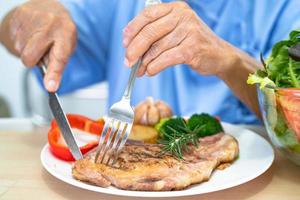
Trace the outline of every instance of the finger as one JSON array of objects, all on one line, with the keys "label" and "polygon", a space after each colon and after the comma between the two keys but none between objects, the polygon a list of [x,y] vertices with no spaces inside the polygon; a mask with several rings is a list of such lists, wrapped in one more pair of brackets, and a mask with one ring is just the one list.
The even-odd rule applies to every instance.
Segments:
[{"label": "finger", "polygon": [[171,14],[161,18],[154,22],[149,24],[142,29],[129,45],[126,52],[126,58],[129,64],[129,66],[132,66],[138,59],[140,57],[149,49],[152,44],[172,31],[176,26],[178,21],[177,17]]},{"label": "finger", "polygon": [[15,41],[15,46],[14,46],[16,51],[20,56],[27,43],[29,40],[37,31],[36,27],[38,27],[38,25],[36,22],[35,16],[34,14],[30,15],[31,16],[26,15],[26,8],[22,8],[23,12],[20,13],[17,20],[16,21],[14,26],[16,26],[15,30],[12,32],[15,32],[13,41]]},{"label": "finger", "polygon": [[38,32],[30,39],[23,50],[21,54],[21,59],[25,66],[30,67],[36,66],[45,54],[46,54],[53,43],[53,42],[49,40],[48,41],[44,38],[47,38],[45,33]]},{"label": "finger", "polygon": [[136,17],[124,28],[123,33],[123,45],[126,49],[132,40],[141,30],[143,28],[148,24],[155,21],[160,18],[168,14],[172,11],[172,7],[168,4],[158,4],[160,5],[155,5],[147,8],[139,15]]},{"label": "finger", "polygon": [[44,84],[46,88],[49,92],[54,92],[58,90],[61,80],[64,68],[68,61],[69,56],[70,58],[71,51],[67,52],[65,47],[63,43],[59,43],[55,42],[49,53],[49,62],[47,68],[47,72],[44,78]]},{"label": "finger", "polygon": [[141,77],[145,75],[147,69],[147,65],[146,65],[142,63],[141,64],[139,68],[137,73],[137,77]]},{"label": "finger", "polygon": [[152,76],[156,75],[156,74],[165,69],[168,67],[178,64],[182,64],[185,62],[184,51],[184,47],[182,46],[178,46],[164,52],[154,60],[152,62],[151,61],[147,67],[147,75]]},{"label": "finger", "polygon": [[24,23],[19,23],[21,24],[16,25],[14,32],[15,32],[13,36],[14,46],[15,51],[19,54],[17,55],[21,55],[22,52],[26,45],[27,41],[25,38],[27,38],[26,36],[27,34],[24,29]]},{"label": "finger", "polygon": [[14,40],[16,37],[18,32],[22,25],[24,21],[24,20],[21,19],[26,19],[26,10],[23,7],[19,8],[15,8],[15,12],[14,10],[13,15],[10,22],[10,31],[9,29],[11,39]]},{"label": "finger", "polygon": [[65,29],[55,32],[54,31],[51,35],[55,38],[56,38],[54,44],[49,53],[48,58],[47,73],[45,76],[44,80],[45,86],[48,91],[52,92],[56,91],[59,87],[64,69],[68,61],[74,50],[76,45],[77,35],[76,28],[73,23],[68,23],[64,24]]},{"label": "finger", "polygon": [[173,31],[167,35],[163,38],[153,44],[143,57],[142,63],[141,66],[138,71],[137,75],[140,76],[144,75],[145,74],[147,65],[153,60],[158,57],[161,53],[177,46],[185,39],[188,33],[187,32],[185,29],[185,26],[181,25],[182,26],[179,26]]}]

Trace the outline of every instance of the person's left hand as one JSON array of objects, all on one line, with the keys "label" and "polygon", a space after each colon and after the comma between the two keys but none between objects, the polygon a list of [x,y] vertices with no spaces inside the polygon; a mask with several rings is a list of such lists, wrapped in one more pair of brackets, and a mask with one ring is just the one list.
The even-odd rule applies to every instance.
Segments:
[{"label": "person's left hand", "polygon": [[143,56],[141,66],[138,72],[138,76],[147,75],[152,76],[170,66],[178,64],[188,64],[191,68],[200,73],[206,75],[218,75],[224,71],[235,62],[232,52],[236,51],[232,46],[214,34],[209,28],[186,3],[182,2],[169,3],[156,5],[147,8],[139,15],[132,20],[123,31],[123,46],[127,48],[125,62],[126,66],[131,66],[137,61],[139,57]]}]

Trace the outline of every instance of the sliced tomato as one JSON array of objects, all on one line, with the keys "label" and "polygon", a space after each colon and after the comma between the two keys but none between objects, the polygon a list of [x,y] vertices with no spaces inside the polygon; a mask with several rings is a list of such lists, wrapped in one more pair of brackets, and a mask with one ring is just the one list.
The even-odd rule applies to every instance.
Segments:
[{"label": "sliced tomato", "polygon": [[[56,121],[54,119],[51,123],[51,125],[50,129],[48,133],[48,144],[49,142],[51,152],[57,157],[63,160],[69,161],[73,161],[75,160],[72,155],[63,138],[61,134],[58,126]],[[72,114],[68,114],[67,117],[69,121],[71,128],[75,128],[84,131],[81,133],[86,134],[91,134],[95,135],[100,136],[101,133],[104,125],[104,121],[103,119],[97,120],[99,121],[92,120],[86,117],[79,115]],[[91,141],[84,145],[80,147],[80,151],[81,151],[83,155],[98,145],[98,141],[94,140],[96,141]]]},{"label": "sliced tomato", "polygon": [[299,143],[300,141],[300,90],[295,88],[290,88],[292,89],[286,89],[278,90],[277,93],[277,102],[280,106],[283,112],[288,125],[291,130],[293,130],[298,139]]}]

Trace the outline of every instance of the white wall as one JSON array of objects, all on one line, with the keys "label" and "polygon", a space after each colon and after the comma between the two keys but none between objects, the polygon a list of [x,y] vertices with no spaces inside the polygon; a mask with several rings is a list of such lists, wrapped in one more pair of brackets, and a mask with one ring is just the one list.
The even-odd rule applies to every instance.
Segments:
[{"label": "white wall", "polygon": [[[28,116],[24,104],[25,101],[23,93],[23,77],[25,72],[25,68],[20,60],[9,54],[1,44],[0,46],[0,96],[4,97],[8,102],[14,117],[24,117]],[[104,114],[106,110],[107,84],[103,83],[77,92],[73,94],[61,97],[63,108],[68,113],[77,113],[86,115],[93,118],[96,118]],[[30,101],[29,101],[35,115],[39,115],[47,119],[51,116],[48,108],[46,96],[37,85],[36,81],[33,77],[29,77],[30,87],[29,93]],[[26,1],[24,0],[0,0],[0,20],[4,17],[7,12],[15,6]]]},{"label": "white wall", "polygon": [[[20,61],[11,55],[4,49],[2,45],[0,45],[0,96],[4,96],[10,105],[10,107],[14,116],[25,116],[22,108],[23,104],[21,94],[21,81],[24,68]],[[8,11],[17,5],[26,1],[22,0],[0,0],[0,19],[2,19]]]}]

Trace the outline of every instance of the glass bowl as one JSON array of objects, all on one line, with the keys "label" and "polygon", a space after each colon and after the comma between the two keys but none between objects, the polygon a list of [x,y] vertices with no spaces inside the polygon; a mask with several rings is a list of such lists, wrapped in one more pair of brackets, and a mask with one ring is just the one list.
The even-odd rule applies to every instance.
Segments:
[{"label": "glass bowl", "polygon": [[258,89],[258,97],[261,111],[263,116],[263,120],[268,133],[269,138],[275,147],[279,149],[283,155],[298,165],[300,165],[300,88],[293,88],[289,89],[285,88],[278,88],[270,86],[267,86],[263,89]]}]

